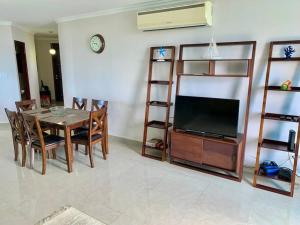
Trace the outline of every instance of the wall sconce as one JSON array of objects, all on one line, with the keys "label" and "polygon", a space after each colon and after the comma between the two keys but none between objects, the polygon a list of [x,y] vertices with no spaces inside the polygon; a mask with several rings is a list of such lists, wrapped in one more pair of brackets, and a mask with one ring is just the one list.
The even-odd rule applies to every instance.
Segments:
[{"label": "wall sconce", "polygon": [[56,50],[52,48],[49,50],[49,52],[51,55],[55,55],[56,54]]}]

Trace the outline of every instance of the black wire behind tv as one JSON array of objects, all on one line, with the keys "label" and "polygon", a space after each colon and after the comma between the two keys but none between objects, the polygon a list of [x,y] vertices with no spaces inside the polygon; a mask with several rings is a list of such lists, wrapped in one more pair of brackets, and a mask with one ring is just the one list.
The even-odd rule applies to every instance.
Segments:
[{"label": "black wire behind tv", "polygon": [[230,137],[237,137],[238,124],[239,110],[239,100],[199,97],[181,96],[177,96],[175,105],[174,128],[193,133],[201,135],[208,135]]}]

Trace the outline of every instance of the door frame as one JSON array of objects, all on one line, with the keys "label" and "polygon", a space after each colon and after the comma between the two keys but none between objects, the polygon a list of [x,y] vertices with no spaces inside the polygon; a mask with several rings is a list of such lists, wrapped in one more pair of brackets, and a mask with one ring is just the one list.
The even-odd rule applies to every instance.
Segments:
[{"label": "door frame", "polygon": [[[30,86],[28,70],[26,54],[26,48],[25,43],[20,41],[14,40],[15,50],[16,61],[18,74],[19,84],[20,96],[21,100],[26,100],[31,99]],[[22,94],[20,81],[19,70],[20,66],[22,68],[24,78],[25,82],[25,99],[22,99]],[[21,62],[20,63],[16,54],[20,54],[21,60]],[[22,65],[18,64],[21,63],[21,64]]]},{"label": "door frame", "polygon": [[[64,101],[64,96],[63,89],[62,78],[61,67],[60,58],[60,54],[59,43],[50,43],[50,45],[51,49],[55,49],[56,50],[56,54],[54,55],[52,55],[52,65],[53,77],[55,93],[55,101],[57,101],[59,94],[57,94],[61,91],[62,93],[61,92],[62,99],[59,101]],[[61,78],[61,89],[57,86],[57,81],[56,77],[57,73],[55,66],[55,58],[53,57],[57,57],[57,59],[59,59],[60,72]]]}]

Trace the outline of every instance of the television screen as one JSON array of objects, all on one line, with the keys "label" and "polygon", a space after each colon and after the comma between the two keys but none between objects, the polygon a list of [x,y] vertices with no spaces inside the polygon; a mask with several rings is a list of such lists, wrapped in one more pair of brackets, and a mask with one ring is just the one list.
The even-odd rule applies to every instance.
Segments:
[{"label": "television screen", "polygon": [[183,130],[187,132],[191,132],[205,135],[217,135],[231,137],[237,137],[238,122],[239,112],[239,100],[229,99],[207,98],[203,97],[177,96],[175,106],[174,125],[175,129]]}]

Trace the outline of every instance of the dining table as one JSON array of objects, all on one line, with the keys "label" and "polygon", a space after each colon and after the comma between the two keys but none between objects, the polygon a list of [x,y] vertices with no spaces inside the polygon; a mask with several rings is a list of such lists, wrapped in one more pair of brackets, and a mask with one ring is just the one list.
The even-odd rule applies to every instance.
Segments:
[{"label": "dining table", "polygon": [[79,128],[87,124],[89,120],[90,113],[88,111],[69,108],[59,107],[54,108],[50,109],[41,108],[22,112],[37,117],[42,125],[50,128],[54,130],[64,130],[65,146],[65,151],[68,170],[69,173],[72,173],[73,155],[71,137],[71,131],[77,128]]}]

